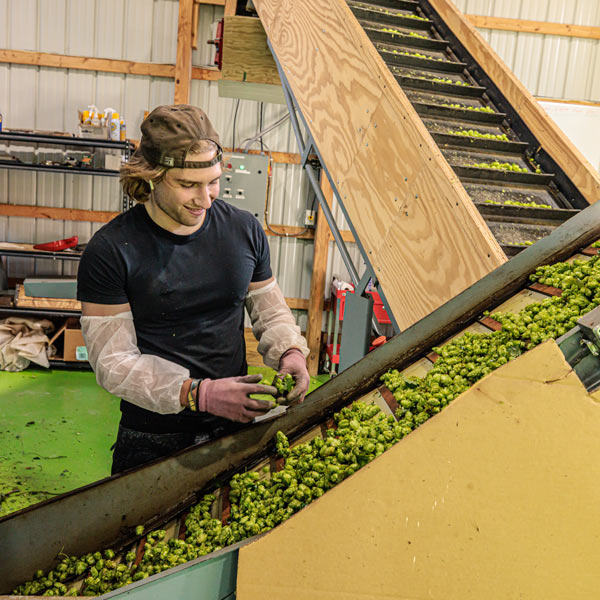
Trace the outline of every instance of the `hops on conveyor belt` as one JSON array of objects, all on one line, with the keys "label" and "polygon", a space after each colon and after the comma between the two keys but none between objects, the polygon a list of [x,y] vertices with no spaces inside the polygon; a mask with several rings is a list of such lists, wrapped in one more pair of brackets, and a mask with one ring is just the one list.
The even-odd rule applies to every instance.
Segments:
[{"label": "hops on conveyor belt", "polygon": [[485,200],[485,204],[502,205],[514,206],[534,208],[552,209],[552,206],[544,204],[540,204],[533,202],[522,202],[510,200],[506,200],[505,202],[498,202],[491,200]]},{"label": "hops on conveyor belt", "polygon": [[391,370],[382,376],[383,383],[392,391],[399,406],[397,413],[403,434],[407,434],[441,410],[474,383],[495,369],[546,340],[559,337],[574,327],[580,317],[600,304],[600,256],[587,261],[579,260],[540,267],[530,276],[530,280],[561,289],[563,295],[550,297],[540,302],[532,303],[517,313],[494,313],[490,316],[502,325],[502,330],[485,334],[476,334],[468,332],[440,348],[433,349],[440,357],[425,377],[404,377],[396,370]]},{"label": "hops on conveyor belt", "polygon": [[497,170],[517,172],[524,173],[530,173],[529,169],[522,167],[516,163],[510,163],[506,162],[502,163],[498,161],[494,161],[489,163],[486,162],[476,163],[465,165],[469,167],[491,169]]},{"label": "hops on conveyor belt", "polygon": [[502,141],[509,142],[510,140],[506,134],[496,134],[484,133],[477,130],[470,129],[466,130],[462,129],[460,130],[452,130],[448,131],[448,134],[469,137],[484,139],[488,139],[498,141]]},{"label": "hops on conveyor belt", "polygon": [[[186,530],[185,539],[173,539],[165,541],[165,530],[155,530],[147,535],[142,561],[136,566],[134,552],[127,553],[122,562],[117,561],[113,550],[78,557],[68,557],[49,573],[37,572],[34,580],[17,587],[15,595],[79,595],[74,586],[68,592],[65,583],[83,575],[84,579],[83,595],[99,595],[189,561],[251,536],[271,529],[320,496],[389,448],[402,437],[401,428],[392,416],[385,417],[378,407],[361,402],[355,402],[352,406],[344,408],[334,416],[336,428],[328,430],[324,439],[319,437],[291,448],[287,437],[281,432],[277,433],[275,442],[278,456],[285,459],[284,468],[267,479],[261,479],[261,474],[255,471],[234,475],[229,484],[230,517],[225,524],[213,517],[211,511],[215,496],[211,494],[204,496],[201,502],[192,508],[185,522]],[[144,532],[140,525],[139,536]]]},{"label": "hops on conveyor belt", "polygon": [[472,111],[490,113],[496,113],[492,108],[488,106],[478,107],[474,107],[469,105],[465,105],[454,103],[441,103],[440,106],[449,108]]}]

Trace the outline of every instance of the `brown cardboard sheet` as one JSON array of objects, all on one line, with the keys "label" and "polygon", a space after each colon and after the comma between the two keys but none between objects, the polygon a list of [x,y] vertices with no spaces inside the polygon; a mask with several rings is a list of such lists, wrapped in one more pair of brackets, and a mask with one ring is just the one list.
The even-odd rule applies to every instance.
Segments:
[{"label": "brown cardboard sheet", "polygon": [[492,373],[393,448],[263,538],[239,551],[237,600],[279,599],[300,600],[400,599],[405,600],[506,600],[515,599],[572,600],[600,598],[600,398],[590,397],[552,340]]}]

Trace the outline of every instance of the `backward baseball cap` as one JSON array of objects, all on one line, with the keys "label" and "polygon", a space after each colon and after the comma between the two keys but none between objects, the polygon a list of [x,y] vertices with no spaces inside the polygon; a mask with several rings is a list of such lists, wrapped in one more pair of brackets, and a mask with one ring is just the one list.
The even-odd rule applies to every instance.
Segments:
[{"label": "backward baseball cap", "polygon": [[[205,112],[196,106],[182,105],[166,105],[155,108],[141,124],[142,137],[136,153],[141,153],[148,162],[155,166],[162,166],[170,168],[205,168],[213,166],[221,161],[223,152],[219,142],[219,137]],[[216,156],[210,161],[187,161],[186,157],[189,150],[199,140],[209,140],[215,143],[217,148]]]}]

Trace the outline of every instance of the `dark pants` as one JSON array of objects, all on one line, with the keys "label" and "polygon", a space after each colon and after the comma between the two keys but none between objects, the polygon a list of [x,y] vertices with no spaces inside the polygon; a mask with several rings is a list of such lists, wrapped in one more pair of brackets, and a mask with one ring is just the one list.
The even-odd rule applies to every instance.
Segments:
[{"label": "dark pants", "polygon": [[210,436],[205,433],[179,432],[181,433],[151,433],[136,431],[119,424],[116,442],[114,446],[113,459],[111,474],[116,474],[121,472],[169,455],[177,451],[195,444],[208,440]]}]

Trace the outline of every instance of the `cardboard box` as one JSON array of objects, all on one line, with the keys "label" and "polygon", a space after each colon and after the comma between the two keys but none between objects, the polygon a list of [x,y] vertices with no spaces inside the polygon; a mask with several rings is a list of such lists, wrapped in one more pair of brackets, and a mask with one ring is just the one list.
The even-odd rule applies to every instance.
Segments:
[{"label": "cardboard box", "polygon": [[[78,319],[69,317],[57,330],[49,341],[53,346],[56,342],[57,352],[55,358],[69,362],[88,361],[88,356]],[[61,344],[62,346],[62,357],[61,354]]]},{"label": "cardboard box", "polygon": [[63,360],[67,362],[71,362],[86,361],[88,358],[87,351],[82,334],[81,329],[77,328],[66,328],[64,332],[64,341]]},{"label": "cardboard box", "polygon": [[79,137],[86,138],[105,139],[109,139],[109,128],[106,126],[94,126],[87,124],[85,125],[79,125]]}]

